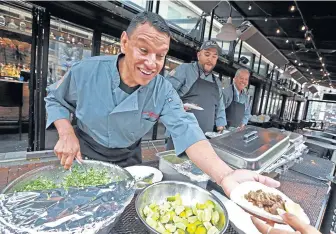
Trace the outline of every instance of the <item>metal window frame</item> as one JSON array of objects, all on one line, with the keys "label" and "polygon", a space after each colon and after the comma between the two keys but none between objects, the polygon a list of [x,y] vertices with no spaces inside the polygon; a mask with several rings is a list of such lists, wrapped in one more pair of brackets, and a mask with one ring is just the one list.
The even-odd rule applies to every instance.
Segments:
[{"label": "metal window frame", "polygon": [[[35,117],[34,119],[35,113],[35,100],[36,78],[36,74],[35,72],[31,72],[30,74],[29,85],[29,117],[28,138],[28,145],[27,150],[28,152],[36,150],[35,149]],[[35,71],[36,70],[36,52],[38,28],[38,9],[35,7],[33,7],[32,12],[32,34],[31,55],[30,71]]]}]

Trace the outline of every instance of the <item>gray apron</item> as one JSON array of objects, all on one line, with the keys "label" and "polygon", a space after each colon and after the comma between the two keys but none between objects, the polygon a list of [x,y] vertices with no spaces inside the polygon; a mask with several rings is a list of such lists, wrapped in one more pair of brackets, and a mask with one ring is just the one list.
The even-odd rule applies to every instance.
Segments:
[{"label": "gray apron", "polygon": [[[190,89],[181,99],[183,103],[193,103],[198,105],[205,110],[193,110],[187,111],[194,114],[197,120],[199,125],[203,132],[213,132],[215,127],[215,123],[216,107],[218,104],[220,97],[219,92],[219,88],[216,82],[215,78],[213,74],[212,75],[213,82],[207,81],[200,78],[200,69],[198,66],[198,78],[195,82]],[[173,142],[170,136],[167,141],[167,150],[171,150],[174,149]]]},{"label": "gray apron", "polygon": [[245,104],[240,103],[236,101],[235,102],[235,97],[234,93],[235,93],[234,87],[232,84],[232,89],[233,95],[231,104],[225,109],[226,114],[227,126],[228,127],[239,127],[242,123],[245,111]]},{"label": "gray apron", "polygon": [[119,165],[119,166],[124,167],[130,166],[142,163],[141,144],[141,139],[136,142],[132,145],[126,148],[109,148],[105,147],[98,143],[90,136],[86,133],[77,127],[74,129],[79,140],[81,153],[82,154],[82,158],[86,158],[95,160],[108,162]]}]

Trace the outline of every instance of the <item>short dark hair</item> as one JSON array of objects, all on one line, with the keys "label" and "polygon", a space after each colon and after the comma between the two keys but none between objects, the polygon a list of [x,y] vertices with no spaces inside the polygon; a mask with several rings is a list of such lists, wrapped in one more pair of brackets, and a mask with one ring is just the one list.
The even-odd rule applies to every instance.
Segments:
[{"label": "short dark hair", "polygon": [[131,35],[138,25],[148,23],[152,26],[158,31],[166,34],[170,37],[171,37],[171,33],[168,25],[164,19],[159,15],[155,13],[146,11],[139,13],[131,20],[131,21],[126,31],[127,35]]}]

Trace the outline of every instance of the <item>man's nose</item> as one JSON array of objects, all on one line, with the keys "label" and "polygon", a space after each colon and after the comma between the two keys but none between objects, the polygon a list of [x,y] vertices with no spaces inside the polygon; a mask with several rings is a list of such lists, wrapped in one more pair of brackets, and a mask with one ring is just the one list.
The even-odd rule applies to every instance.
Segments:
[{"label": "man's nose", "polygon": [[156,55],[154,54],[148,54],[145,61],[145,66],[149,69],[154,69],[156,65]]}]

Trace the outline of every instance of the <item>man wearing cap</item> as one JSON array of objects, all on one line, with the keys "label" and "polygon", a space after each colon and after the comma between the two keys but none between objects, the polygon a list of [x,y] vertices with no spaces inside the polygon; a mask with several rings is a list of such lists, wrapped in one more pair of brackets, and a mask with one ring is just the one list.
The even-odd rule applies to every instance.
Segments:
[{"label": "man wearing cap", "polygon": [[[222,97],[221,84],[219,80],[214,76],[212,72],[217,63],[218,57],[221,51],[215,40],[210,40],[203,43],[198,54],[197,52],[198,61],[190,63],[185,63],[180,65],[167,76],[167,80],[171,82],[174,88],[179,95],[183,103],[188,103],[195,104],[204,109],[205,110],[187,110],[194,114],[200,127],[204,133],[209,132],[213,132],[216,125],[216,131],[220,132],[224,129],[225,123],[225,116],[224,103],[221,101]],[[167,144],[167,149],[174,149],[171,138],[169,136]]]}]

